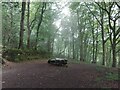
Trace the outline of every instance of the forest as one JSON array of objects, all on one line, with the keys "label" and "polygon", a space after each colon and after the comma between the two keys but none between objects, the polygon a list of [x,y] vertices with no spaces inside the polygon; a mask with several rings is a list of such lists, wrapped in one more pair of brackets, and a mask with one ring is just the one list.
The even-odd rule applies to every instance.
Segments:
[{"label": "forest", "polygon": [[[2,71],[3,79],[2,83],[4,88],[9,88],[14,87],[19,88],[23,87],[24,88],[48,87],[49,88],[53,87],[57,88],[61,87],[66,88],[81,88],[90,87],[94,88],[99,87],[118,88],[118,83],[119,79],[118,70],[120,66],[120,1],[114,2],[102,1],[104,2],[73,2],[61,0],[60,2],[32,2],[31,0],[21,2],[2,2],[2,62],[6,63],[6,66],[3,65],[3,73]],[[47,64],[47,60],[51,58],[66,58],[68,61],[66,68],[61,66],[61,67],[54,66]]]},{"label": "forest", "polygon": [[[3,53],[3,57],[8,58],[8,60],[21,61],[24,57],[28,57],[24,59],[29,59],[31,55],[36,56],[44,57],[48,58],[53,57],[64,57],[69,58],[74,61],[77,62],[81,61],[91,63],[99,64],[107,66],[118,67],[120,64],[120,26],[119,28],[120,22],[119,24],[120,16],[120,6],[118,2],[95,2],[90,3],[82,2],[69,2],[62,4],[61,5],[62,2],[57,3],[53,2],[3,2],[2,5],[2,35]],[[38,58],[40,57],[35,57]]]}]

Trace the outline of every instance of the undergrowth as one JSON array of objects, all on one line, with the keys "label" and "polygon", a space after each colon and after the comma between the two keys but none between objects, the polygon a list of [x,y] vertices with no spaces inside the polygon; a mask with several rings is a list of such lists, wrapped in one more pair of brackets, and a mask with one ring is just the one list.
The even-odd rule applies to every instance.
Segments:
[{"label": "undergrowth", "polygon": [[14,49],[5,49],[7,50],[3,50],[2,55],[2,57],[8,60],[9,61],[15,62],[19,62],[28,60],[32,60],[44,58],[49,58],[50,54],[49,54],[46,52],[37,51],[33,50],[28,50]]}]

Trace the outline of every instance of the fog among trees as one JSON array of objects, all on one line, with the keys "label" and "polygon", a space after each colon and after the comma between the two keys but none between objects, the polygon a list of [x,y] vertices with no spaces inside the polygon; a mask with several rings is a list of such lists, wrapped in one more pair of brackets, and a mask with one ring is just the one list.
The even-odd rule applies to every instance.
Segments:
[{"label": "fog among trees", "polygon": [[36,56],[36,58],[40,58],[41,57],[46,58],[59,57],[68,58],[68,60],[74,62],[78,62],[82,61],[84,62],[97,64],[112,67],[119,67],[120,63],[120,22],[118,22],[120,19],[120,6],[119,2],[3,2],[2,5],[2,35],[3,53],[3,57],[11,61],[22,61],[26,59],[32,59],[31,55],[32,56]]}]

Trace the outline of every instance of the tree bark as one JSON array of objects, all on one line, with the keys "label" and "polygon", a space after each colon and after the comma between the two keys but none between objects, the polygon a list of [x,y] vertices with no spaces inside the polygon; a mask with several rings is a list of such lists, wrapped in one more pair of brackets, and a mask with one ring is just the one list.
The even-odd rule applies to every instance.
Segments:
[{"label": "tree bark", "polygon": [[113,57],[113,60],[112,67],[116,67],[116,62],[117,64],[116,59],[116,37],[115,32],[116,26],[116,22],[114,20],[113,33],[113,38],[112,51],[113,56],[112,54]]},{"label": "tree bark", "polygon": [[94,28],[94,18],[93,16],[93,21],[92,32],[93,44],[93,51],[92,49],[93,55],[93,59],[92,63],[95,63],[95,41]]},{"label": "tree bark", "polygon": [[22,6],[21,11],[22,11],[21,16],[20,29],[19,42],[18,50],[19,49],[23,49],[23,42],[24,30],[24,18],[25,12],[26,2],[22,2]]},{"label": "tree bark", "polygon": [[72,46],[73,52],[72,50],[73,57],[71,58],[75,59],[75,51],[74,38],[74,29],[73,31],[71,27],[72,33]]},{"label": "tree bark", "polygon": [[105,46],[104,33],[104,20],[103,22],[104,16],[104,11],[102,10],[100,10],[101,18],[101,30],[102,42],[102,52],[103,50],[102,57],[102,61],[103,59],[102,64],[103,65],[105,65]]},{"label": "tree bark", "polygon": [[84,61],[83,54],[83,35],[82,28],[83,28],[79,21],[79,17],[80,19],[78,9],[77,11],[77,21],[79,32],[79,36],[78,37],[80,41],[80,46],[79,44],[80,48],[80,61]]},{"label": "tree bark", "polygon": [[30,0],[29,0],[27,4],[27,9],[28,7],[27,11],[28,9],[27,18],[27,23],[28,33],[27,42],[27,46],[28,50],[30,47],[30,18],[29,20],[30,14]]},{"label": "tree bark", "polygon": [[98,50],[98,26],[97,28],[96,39],[95,52],[95,64],[97,62]]}]

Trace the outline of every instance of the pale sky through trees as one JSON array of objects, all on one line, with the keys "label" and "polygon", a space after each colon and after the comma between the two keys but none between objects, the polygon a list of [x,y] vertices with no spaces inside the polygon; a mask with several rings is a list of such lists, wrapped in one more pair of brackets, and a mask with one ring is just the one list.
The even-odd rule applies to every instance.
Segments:
[{"label": "pale sky through trees", "polygon": [[[52,7],[55,8],[60,7],[61,11],[59,14],[60,14],[60,19],[59,19],[55,21],[55,25],[59,28],[61,24],[62,19],[65,17],[69,17],[70,15],[70,11],[68,6],[68,2],[66,0],[62,0],[62,1],[57,3],[58,6],[56,7]],[[61,31],[61,28],[60,29]]]}]

